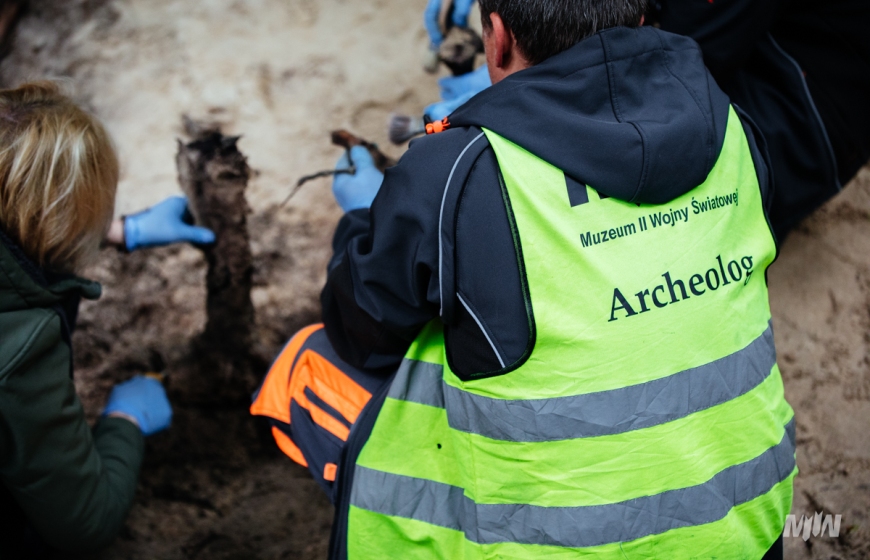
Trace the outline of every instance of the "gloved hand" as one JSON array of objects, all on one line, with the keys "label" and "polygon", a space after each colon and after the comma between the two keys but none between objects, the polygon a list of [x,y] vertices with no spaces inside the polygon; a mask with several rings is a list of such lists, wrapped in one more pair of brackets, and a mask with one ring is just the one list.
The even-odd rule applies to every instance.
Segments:
[{"label": "gloved hand", "polygon": [[470,99],[491,85],[491,80],[488,72],[488,68],[485,64],[473,72],[460,76],[451,76],[440,79],[439,84],[442,101],[431,104],[424,109],[424,115],[432,121],[439,121],[448,116]]},{"label": "gloved hand", "polygon": [[[439,22],[442,5],[442,0],[429,0],[424,12],[424,24],[429,35],[433,50],[440,46],[444,38]],[[468,23],[468,19],[474,0],[454,0],[454,5],[452,17],[452,24],[458,27],[467,27]]]},{"label": "gloved hand", "polygon": [[152,435],[169,427],[172,419],[172,411],[165,390],[160,382],[155,379],[139,375],[114,387],[107,402],[103,415],[106,416],[115,413],[133,418],[145,436]]},{"label": "gloved hand", "polygon": [[459,76],[450,76],[442,78],[438,81],[442,100],[449,101],[468,96],[468,94],[476,94],[492,85],[488,70],[488,66],[485,64],[472,72]]},{"label": "gloved hand", "polygon": [[474,0],[454,0],[454,10],[452,16],[453,24],[458,27],[467,27],[468,23],[468,19]]},{"label": "gloved hand", "polygon": [[474,96],[474,93],[470,93],[466,95],[453,100],[437,102],[429,105],[424,110],[424,117],[428,118],[430,122],[435,122],[440,121],[451,114],[462,105]]},{"label": "gloved hand", "polygon": [[183,219],[187,210],[187,198],[179,196],[173,196],[141,212],[124,217],[124,234],[126,250],[131,251],[141,248],[157,246],[180,242],[190,242],[200,244],[206,244],[213,243],[215,239],[214,233],[208,229],[188,224]]},{"label": "gloved hand", "polygon": [[[357,209],[370,207],[383,181],[384,175],[376,168],[373,158],[366,148],[362,146],[353,146],[350,151],[350,155],[356,170],[354,175],[344,173],[335,175],[333,182],[333,194],[340,207],[346,212]],[[349,168],[350,164],[346,151],[336,164],[336,170]]]},{"label": "gloved hand", "polygon": [[430,50],[437,51],[444,38],[439,22],[442,4],[442,0],[428,0],[424,13],[424,24],[431,40]]}]

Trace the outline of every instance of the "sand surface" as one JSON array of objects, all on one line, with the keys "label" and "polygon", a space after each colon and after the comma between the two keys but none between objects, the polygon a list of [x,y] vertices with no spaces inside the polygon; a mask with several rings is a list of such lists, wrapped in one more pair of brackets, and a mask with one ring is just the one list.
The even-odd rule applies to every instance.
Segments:
[{"label": "sand surface", "polygon": [[[391,111],[418,113],[438,96],[435,78],[421,72],[421,61],[427,42],[420,20],[425,0],[64,0],[34,0],[14,39],[12,54],[0,63],[0,84],[11,85],[30,78],[65,78],[70,93],[102,118],[117,142],[123,165],[117,212],[130,213],[178,192],[174,159],[183,114],[220,121],[227,133],[243,135],[240,146],[257,173],[249,185],[250,225],[256,271],[253,297],[257,312],[257,353],[268,360],[296,329],[317,319],[332,230],[340,214],[325,179],[310,183],[284,208],[277,206],[300,176],[333,166],[341,152],[328,144],[328,130],[344,127],[379,143],[392,157],[402,153],[386,141],[386,119]],[[223,381],[195,368],[189,340],[204,327],[204,261],[197,249],[176,246],[126,256],[106,250],[89,274],[104,284],[106,296],[97,304],[85,304],[75,338],[77,385],[91,419],[96,417],[112,384],[144,370],[163,369],[171,373],[169,391],[176,413],[173,430],[148,440],[148,453],[136,501],[123,532],[114,545],[93,559],[325,559],[333,510],[305,470],[293,465],[276,450],[264,430],[246,415],[243,404],[210,401],[208,388]],[[789,237],[769,275],[776,339],[788,398],[796,410],[799,470],[793,512],[799,516],[817,511],[843,515],[840,538],[786,539],[786,558],[870,559],[870,172],[866,169],[839,195]]]}]

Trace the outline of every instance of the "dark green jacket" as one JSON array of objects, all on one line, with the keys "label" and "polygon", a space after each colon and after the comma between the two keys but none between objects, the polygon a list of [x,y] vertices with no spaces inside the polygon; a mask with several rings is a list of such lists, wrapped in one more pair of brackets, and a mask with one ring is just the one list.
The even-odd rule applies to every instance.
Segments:
[{"label": "dark green jacket", "polygon": [[125,419],[102,419],[92,431],[86,421],[82,405],[76,394],[72,378],[72,357],[69,338],[79,297],[97,299],[101,290],[99,284],[79,278],[50,279],[21,253],[19,248],[0,232],[0,558],[39,557],[38,548],[45,544],[62,551],[93,550],[106,545],[116,536],[132,503],[143,453],[143,438],[139,429]]}]

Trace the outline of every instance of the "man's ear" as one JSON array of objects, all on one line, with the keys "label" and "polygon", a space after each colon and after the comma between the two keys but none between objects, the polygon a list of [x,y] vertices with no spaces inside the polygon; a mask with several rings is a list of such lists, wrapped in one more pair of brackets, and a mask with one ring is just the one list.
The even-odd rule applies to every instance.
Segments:
[{"label": "man's ear", "polygon": [[483,40],[491,82],[495,84],[514,72],[528,66],[520,53],[513,33],[504,23],[499,14],[494,12],[489,14],[489,22],[485,22]]},{"label": "man's ear", "polygon": [[510,65],[511,53],[513,47],[514,39],[512,32],[506,27],[502,19],[498,13],[494,12],[490,14],[490,25],[489,33],[493,54],[493,62],[496,67],[500,69],[505,69]]}]

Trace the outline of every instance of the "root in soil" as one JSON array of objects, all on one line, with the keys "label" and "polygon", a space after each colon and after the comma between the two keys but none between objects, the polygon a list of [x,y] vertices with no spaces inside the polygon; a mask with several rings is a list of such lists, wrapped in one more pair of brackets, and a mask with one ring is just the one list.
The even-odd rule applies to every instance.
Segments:
[{"label": "root in soil", "polygon": [[369,151],[377,168],[383,173],[388,168],[396,165],[397,161],[381,152],[377,145],[353,134],[345,130],[336,130],[331,133],[332,144],[345,148],[349,164],[348,168],[326,170],[317,172],[301,177],[281,205],[286,205],[304,184],[315,179],[327,177],[333,177],[340,174],[349,174],[353,176],[356,172],[356,168],[350,153],[350,149],[355,146],[363,146]]}]

